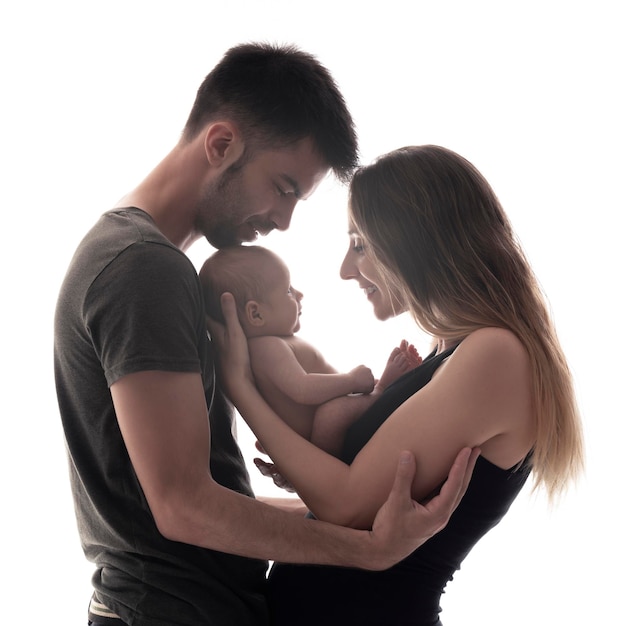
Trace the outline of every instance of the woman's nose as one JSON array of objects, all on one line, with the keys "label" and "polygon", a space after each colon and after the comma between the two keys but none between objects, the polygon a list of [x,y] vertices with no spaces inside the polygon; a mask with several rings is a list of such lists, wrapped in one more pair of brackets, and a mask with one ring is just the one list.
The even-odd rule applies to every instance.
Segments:
[{"label": "woman's nose", "polygon": [[349,251],[345,256],[343,261],[340,267],[340,276],[343,280],[347,280],[356,278],[358,273],[355,264],[350,257],[351,256]]}]

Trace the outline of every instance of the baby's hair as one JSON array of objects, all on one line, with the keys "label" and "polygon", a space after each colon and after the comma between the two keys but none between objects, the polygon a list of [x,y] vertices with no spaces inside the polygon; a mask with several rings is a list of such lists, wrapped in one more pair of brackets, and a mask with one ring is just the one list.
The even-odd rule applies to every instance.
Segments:
[{"label": "baby's hair", "polygon": [[225,322],[221,307],[221,296],[225,291],[233,294],[237,307],[241,319],[246,302],[252,300],[262,301],[264,296],[272,286],[273,273],[268,274],[266,270],[267,266],[263,261],[282,264],[280,257],[263,246],[238,245],[219,249],[206,260],[199,273],[205,310],[208,315],[221,323]]}]

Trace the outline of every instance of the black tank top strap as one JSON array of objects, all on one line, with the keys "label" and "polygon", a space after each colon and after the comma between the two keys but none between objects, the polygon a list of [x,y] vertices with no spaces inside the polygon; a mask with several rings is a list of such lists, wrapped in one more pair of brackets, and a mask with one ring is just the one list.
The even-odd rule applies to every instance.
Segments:
[{"label": "black tank top strap", "polygon": [[402,376],[388,387],[374,404],[348,429],[340,458],[347,463],[351,463],[362,448],[395,409],[430,381],[434,373],[444,360],[452,354],[457,347],[456,345],[437,354],[435,350],[425,358],[421,365]]}]

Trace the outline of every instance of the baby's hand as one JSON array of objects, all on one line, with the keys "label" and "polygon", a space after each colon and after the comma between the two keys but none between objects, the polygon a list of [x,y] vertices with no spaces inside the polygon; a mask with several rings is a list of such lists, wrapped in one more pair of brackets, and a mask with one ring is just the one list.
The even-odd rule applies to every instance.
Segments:
[{"label": "baby's hand", "polygon": [[352,393],[370,393],[373,389],[376,382],[371,370],[367,367],[363,365],[359,365],[350,372],[353,378],[355,387]]},{"label": "baby's hand", "polygon": [[281,475],[274,464],[270,462],[267,462],[259,458],[254,458],[254,462],[262,475],[267,477],[271,477],[276,486],[289,492],[290,493],[296,493],[296,491],[292,485]]}]

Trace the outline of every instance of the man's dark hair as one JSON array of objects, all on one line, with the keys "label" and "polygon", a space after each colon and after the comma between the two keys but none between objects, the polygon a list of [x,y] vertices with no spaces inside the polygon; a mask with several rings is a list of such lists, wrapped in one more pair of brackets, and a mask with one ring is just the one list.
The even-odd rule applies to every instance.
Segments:
[{"label": "man's dark hair", "polygon": [[246,142],[255,149],[283,146],[308,137],[312,139],[317,150],[339,180],[348,181],[358,161],[357,139],[353,121],[338,87],[327,69],[312,56],[291,45],[281,46],[263,43],[249,43],[230,48],[205,79],[198,90],[196,98],[183,132],[183,139],[192,140],[209,122],[222,118],[229,119],[236,123]]}]

